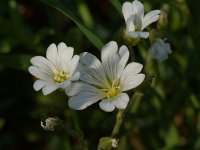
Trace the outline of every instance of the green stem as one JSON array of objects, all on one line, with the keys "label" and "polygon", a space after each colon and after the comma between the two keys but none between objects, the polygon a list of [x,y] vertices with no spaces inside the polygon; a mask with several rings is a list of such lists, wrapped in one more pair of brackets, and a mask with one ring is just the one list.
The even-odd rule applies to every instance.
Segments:
[{"label": "green stem", "polygon": [[124,115],[124,110],[119,109],[117,114],[116,117],[116,122],[112,132],[111,137],[116,138],[118,136],[120,128],[122,124]]},{"label": "green stem", "polygon": [[[136,112],[139,105],[141,99],[143,95],[143,94],[139,92],[135,92],[132,99],[129,104],[126,110],[123,110],[119,109],[117,114],[116,117],[116,122],[112,132],[111,137],[116,138],[118,136],[120,128],[122,124],[125,114],[130,111],[132,112]],[[134,106],[133,104],[134,102]]]},{"label": "green stem", "polygon": [[79,123],[76,111],[75,110],[71,110],[72,116],[74,122],[76,133],[77,131],[77,137],[79,140],[82,146],[82,149],[84,150],[88,150],[86,143],[85,144],[83,133],[79,125]]}]

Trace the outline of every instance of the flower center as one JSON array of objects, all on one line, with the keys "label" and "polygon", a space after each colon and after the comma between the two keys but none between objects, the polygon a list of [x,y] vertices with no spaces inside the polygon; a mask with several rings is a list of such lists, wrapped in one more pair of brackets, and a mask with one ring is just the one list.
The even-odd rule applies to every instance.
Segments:
[{"label": "flower center", "polygon": [[120,81],[114,80],[111,85],[110,88],[102,89],[102,90],[107,98],[109,99],[114,97],[118,95],[121,91],[121,87],[119,82]]},{"label": "flower center", "polygon": [[57,71],[53,73],[55,74],[54,75],[53,79],[55,83],[59,83],[63,82],[69,78],[70,77],[69,73],[67,73],[63,71]]}]

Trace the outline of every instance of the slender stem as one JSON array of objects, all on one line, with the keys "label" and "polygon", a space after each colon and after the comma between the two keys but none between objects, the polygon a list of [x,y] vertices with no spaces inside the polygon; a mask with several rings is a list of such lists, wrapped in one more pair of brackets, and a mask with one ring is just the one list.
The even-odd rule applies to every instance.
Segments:
[{"label": "slender stem", "polygon": [[83,150],[88,150],[88,149],[83,137],[84,137],[83,134],[83,133],[79,125],[79,123],[76,111],[75,110],[71,110],[73,121],[74,121],[75,129],[77,133],[77,137],[79,140],[83,148]]},{"label": "slender stem", "polygon": [[117,114],[116,117],[116,122],[112,132],[111,137],[116,138],[118,134],[123,121],[124,111],[124,110],[119,109]]},{"label": "slender stem", "polygon": [[[117,114],[116,117],[116,122],[112,132],[111,137],[116,138],[118,136],[120,128],[124,119],[126,113],[130,111],[135,112],[136,112],[139,105],[141,99],[143,95],[143,94],[139,92],[135,92],[131,101],[128,106],[126,110],[119,109]],[[134,108],[131,110],[129,109]]]}]

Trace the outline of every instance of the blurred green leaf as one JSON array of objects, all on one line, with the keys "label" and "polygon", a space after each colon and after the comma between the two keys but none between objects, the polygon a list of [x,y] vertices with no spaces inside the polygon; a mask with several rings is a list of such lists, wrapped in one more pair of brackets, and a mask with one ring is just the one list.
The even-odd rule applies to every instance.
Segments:
[{"label": "blurred green leaf", "polygon": [[122,17],[122,7],[121,3],[117,0],[110,0],[110,2],[115,8]]},{"label": "blurred green leaf", "polygon": [[27,71],[28,66],[30,65],[30,61],[31,57],[34,57],[30,55],[6,55],[4,56],[0,56],[0,68],[10,67],[16,69]]},{"label": "blurred green leaf", "polygon": [[43,2],[52,7],[56,9],[62,13],[74,22],[77,26],[85,35],[90,41],[91,42],[99,49],[101,49],[103,45],[103,43],[100,38],[87,28],[77,19],[79,18],[77,18],[68,10],[62,5],[55,0],[42,0]]}]

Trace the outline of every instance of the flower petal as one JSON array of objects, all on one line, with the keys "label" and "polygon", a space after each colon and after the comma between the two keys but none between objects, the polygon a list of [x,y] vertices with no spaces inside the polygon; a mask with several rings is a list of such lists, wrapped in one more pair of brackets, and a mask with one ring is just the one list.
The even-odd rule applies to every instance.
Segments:
[{"label": "flower petal", "polygon": [[116,108],[121,109],[125,109],[127,107],[129,100],[129,96],[125,93],[120,93],[113,101],[113,102],[116,107]]},{"label": "flower petal", "polygon": [[96,87],[95,87],[89,84],[82,82],[75,82],[71,84],[71,88],[69,90],[65,91],[68,96],[73,96],[79,93],[80,92],[84,92],[84,91],[86,92],[97,93],[98,95],[99,91]]},{"label": "flower petal", "polygon": [[133,15],[134,15],[134,12],[132,8],[132,4],[129,2],[124,2],[122,6],[122,12],[125,19],[125,22],[127,22],[128,18]]},{"label": "flower petal", "polygon": [[83,85],[82,84],[84,83],[80,82],[75,82],[71,84],[71,88],[67,90],[65,90],[66,95],[70,96],[74,96],[75,95],[82,90]]},{"label": "flower petal", "polygon": [[99,104],[100,108],[103,110],[107,112],[110,112],[114,110],[115,109],[115,105],[114,105],[112,100],[106,99],[104,100],[102,100]]},{"label": "flower petal", "polygon": [[71,81],[67,80],[63,82],[58,85],[58,87],[66,90],[70,87],[71,83]]},{"label": "flower petal", "polygon": [[80,79],[80,73],[81,72],[77,71],[73,73],[70,79],[72,81],[76,81]]},{"label": "flower petal", "polygon": [[162,11],[159,10],[156,10],[152,11],[148,13],[144,16],[144,18],[142,22],[142,30],[150,24],[158,20],[160,12]]},{"label": "flower petal", "polygon": [[[74,55],[72,59],[70,64],[68,64],[69,68],[70,74],[71,75],[74,73],[78,66],[79,60],[79,56],[78,55]],[[70,65],[70,66],[69,67],[69,65]]]},{"label": "flower petal", "polygon": [[129,33],[127,34],[133,38],[138,38],[140,36],[139,32],[129,31],[131,32],[127,32]]},{"label": "flower petal", "polygon": [[128,32],[128,35],[132,37],[133,38],[138,38],[139,37],[144,38],[148,38],[149,36],[149,32],[137,31],[139,32]]},{"label": "flower petal", "polygon": [[42,91],[44,95],[47,95],[53,92],[57,89],[58,89],[58,85],[54,84],[50,84],[52,85],[48,85],[43,88]]},{"label": "flower petal", "polygon": [[63,49],[58,49],[60,50],[59,53],[60,64],[62,68],[62,70],[66,71],[64,72],[69,72],[69,69],[71,65],[70,62],[71,64],[71,60],[74,52],[74,48],[72,47],[65,47],[65,49],[63,44],[62,48],[63,46]]},{"label": "flower petal", "polygon": [[85,52],[86,53],[82,53],[80,57],[80,62],[84,65],[81,65],[80,63],[78,71],[79,69],[81,73],[81,80],[85,81],[86,82],[90,83],[94,85],[102,84],[102,82],[107,82],[107,78],[105,72],[101,63],[97,58],[95,58],[97,57],[89,53]]},{"label": "flower petal", "polygon": [[122,90],[125,91],[131,89],[139,85],[144,79],[144,74],[136,74],[139,73],[142,69],[143,65],[139,63],[133,62],[129,64],[125,67],[125,68],[122,74],[121,79],[122,87],[123,85]]},{"label": "flower petal", "polygon": [[135,75],[131,75],[133,76],[129,75],[124,81],[123,79],[122,87],[122,91],[126,91],[132,89],[136,87],[142,83],[145,77],[145,75],[143,74],[137,74]]},{"label": "flower petal", "polygon": [[33,85],[34,90],[37,91],[38,91],[49,84],[52,84],[50,82],[42,80],[36,80]]},{"label": "flower petal", "polygon": [[59,63],[58,62],[57,58],[58,56],[57,48],[55,44],[53,43],[47,48],[46,57],[48,59],[55,64]]},{"label": "flower petal", "polygon": [[111,41],[108,43],[102,48],[101,53],[101,58],[102,62],[106,61],[113,57],[113,55],[115,55],[118,51],[118,46],[116,42],[115,41]]},{"label": "flower petal", "polygon": [[68,104],[70,108],[72,108],[76,110],[80,110],[84,109],[89,106],[101,99],[101,96],[97,93],[88,92],[84,91],[85,92],[80,92],[76,95],[72,97],[68,100]]},{"label": "flower petal", "polygon": [[30,63],[31,61],[32,65],[36,66],[36,67],[51,71],[53,68],[54,70],[54,67],[50,61],[45,58],[41,56],[36,56],[32,58],[31,57]]},{"label": "flower petal", "polygon": [[51,75],[47,72],[44,71],[46,70],[42,70],[34,66],[30,66],[28,69],[28,70],[31,74],[37,78],[47,81],[52,81]]},{"label": "flower petal", "polygon": [[132,7],[135,12],[136,12],[137,16],[141,18],[141,20],[144,16],[144,8],[143,4],[139,1],[138,0],[134,0],[132,3]]},{"label": "flower petal", "polygon": [[126,32],[128,32],[135,31],[135,27],[134,22],[136,16],[134,15],[130,16],[126,21]]},{"label": "flower petal", "polygon": [[127,62],[129,58],[130,53],[129,52],[128,48],[124,45],[120,47],[119,52],[120,59],[119,63],[118,67],[119,65],[118,69],[119,67],[118,73],[118,77],[121,76],[122,73]]},{"label": "flower petal", "polygon": [[145,39],[149,37],[149,32],[139,32],[140,37]]}]

